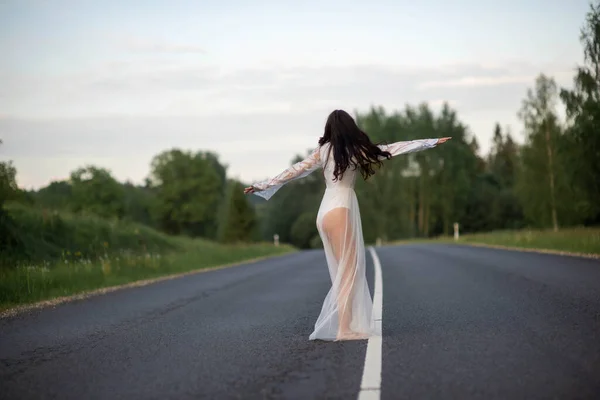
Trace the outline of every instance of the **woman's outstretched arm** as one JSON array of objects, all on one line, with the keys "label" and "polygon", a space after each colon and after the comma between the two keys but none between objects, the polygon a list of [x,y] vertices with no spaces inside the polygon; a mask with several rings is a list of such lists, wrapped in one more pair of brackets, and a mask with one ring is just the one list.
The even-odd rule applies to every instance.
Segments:
[{"label": "woman's outstretched arm", "polygon": [[433,148],[437,145],[445,142],[451,138],[446,136],[445,138],[423,139],[407,141],[401,141],[389,144],[379,145],[380,148],[384,151],[390,152],[392,156],[409,153],[416,152],[428,149]]},{"label": "woman's outstretched arm", "polygon": [[244,193],[253,193],[268,200],[276,192],[285,184],[291,181],[305,177],[317,169],[321,166],[319,151],[319,147],[318,147],[312,151],[310,155],[303,160],[294,164],[279,174],[272,178],[256,183],[249,187],[245,188]]}]

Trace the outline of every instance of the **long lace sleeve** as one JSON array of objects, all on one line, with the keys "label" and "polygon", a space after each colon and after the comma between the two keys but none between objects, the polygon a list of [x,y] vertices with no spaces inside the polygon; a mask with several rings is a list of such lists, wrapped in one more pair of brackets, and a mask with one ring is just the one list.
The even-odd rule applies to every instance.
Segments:
[{"label": "long lace sleeve", "polygon": [[306,177],[321,166],[319,147],[315,148],[309,156],[303,160],[294,164],[276,176],[272,178],[251,185],[258,190],[254,194],[269,200],[282,186],[291,181]]},{"label": "long lace sleeve", "polygon": [[419,139],[421,140],[401,141],[390,144],[384,145],[378,145],[382,150],[390,152],[393,156],[415,152],[433,148],[437,145],[438,139]]}]

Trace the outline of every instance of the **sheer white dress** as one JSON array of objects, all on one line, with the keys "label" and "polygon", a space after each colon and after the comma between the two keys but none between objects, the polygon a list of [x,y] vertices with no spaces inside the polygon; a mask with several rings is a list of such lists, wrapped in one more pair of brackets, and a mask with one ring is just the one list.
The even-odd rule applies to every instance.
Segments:
[{"label": "sheer white dress", "polygon": [[[367,284],[365,251],[359,207],[354,189],[356,176],[359,171],[348,168],[340,179],[335,182],[333,173],[335,165],[329,143],[315,148],[307,158],[293,165],[275,177],[254,184],[255,194],[269,200],[285,183],[305,177],[321,167],[327,186],[318,213],[316,225],[323,244],[332,285],[325,299],[310,340],[318,339],[327,341],[361,339],[381,335],[371,317],[372,311],[372,298]],[[380,145],[381,149],[389,152],[394,156],[428,149],[436,146],[438,139],[417,140],[398,142],[387,145]]]}]

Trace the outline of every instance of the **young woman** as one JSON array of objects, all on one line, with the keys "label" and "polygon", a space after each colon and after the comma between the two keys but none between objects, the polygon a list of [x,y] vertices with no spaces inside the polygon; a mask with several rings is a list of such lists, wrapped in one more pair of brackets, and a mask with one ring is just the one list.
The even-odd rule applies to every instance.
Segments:
[{"label": "young woman", "polygon": [[275,177],[255,184],[245,189],[244,193],[253,193],[267,200],[286,183],[306,176],[319,168],[323,168],[326,188],[318,213],[316,223],[324,248],[332,285],[326,297],[310,340],[320,339],[329,341],[365,339],[373,335],[379,335],[371,318],[372,302],[366,278],[366,261],[359,208],[354,186],[358,169],[365,180],[374,173],[373,165],[381,166],[383,160],[397,155],[429,149],[450,139],[446,138],[417,140],[398,142],[387,145],[376,145],[372,143],[366,133],[360,130],[351,116],[343,110],[335,110],[328,117],[323,135],[319,140],[319,146],[305,159],[293,165]]}]

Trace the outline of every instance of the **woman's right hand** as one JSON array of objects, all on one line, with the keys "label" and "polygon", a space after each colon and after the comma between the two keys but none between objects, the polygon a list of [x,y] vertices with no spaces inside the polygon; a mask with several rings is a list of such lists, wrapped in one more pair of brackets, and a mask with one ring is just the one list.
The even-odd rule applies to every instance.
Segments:
[{"label": "woman's right hand", "polygon": [[437,144],[441,144],[446,142],[447,141],[451,139],[451,137],[446,137],[442,138],[439,138]]},{"label": "woman's right hand", "polygon": [[244,194],[253,193],[256,191],[256,190],[257,189],[252,186],[248,187],[244,189]]}]

